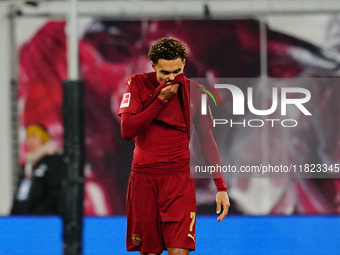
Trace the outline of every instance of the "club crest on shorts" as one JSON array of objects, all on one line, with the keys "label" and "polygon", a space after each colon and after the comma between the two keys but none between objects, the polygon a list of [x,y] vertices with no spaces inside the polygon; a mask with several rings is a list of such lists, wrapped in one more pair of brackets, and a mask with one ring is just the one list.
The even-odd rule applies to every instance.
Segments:
[{"label": "club crest on shorts", "polygon": [[142,240],[142,238],[137,234],[132,234],[132,238],[133,244],[137,246],[141,244]]},{"label": "club crest on shorts", "polygon": [[131,93],[129,92],[130,93],[125,93],[123,96],[121,103],[120,108],[128,107],[130,103]]}]

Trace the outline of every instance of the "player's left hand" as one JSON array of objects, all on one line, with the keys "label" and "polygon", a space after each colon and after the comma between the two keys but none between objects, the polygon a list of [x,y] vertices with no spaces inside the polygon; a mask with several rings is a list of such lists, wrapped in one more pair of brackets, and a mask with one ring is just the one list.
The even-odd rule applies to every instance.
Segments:
[{"label": "player's left hand", "polygon": [[[219,191],[216,196],[216,202],[217,208],[216,213],[219,214],[220,214],[217,219],[219,221],[221,221],[227,216],[230,205],[229,197],[228,196],[227,192],[223,191]],[[221,209],[223,206],[223,210],[221,214]]]}]

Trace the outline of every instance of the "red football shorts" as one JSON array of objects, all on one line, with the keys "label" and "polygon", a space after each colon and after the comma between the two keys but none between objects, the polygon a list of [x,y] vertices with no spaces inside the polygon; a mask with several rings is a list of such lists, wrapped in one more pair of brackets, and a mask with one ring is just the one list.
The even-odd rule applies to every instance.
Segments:
[{"label": "red football shorts", "polygon": [[139,251],[143,253],[160,253],[168,248],[179,248],[195,250],[196,201],[193,178],[190,178],[190,173],[181,173],[165,175],[158,175],[144,174],[132,172],[129,179],[127,198],[127,251]]}]

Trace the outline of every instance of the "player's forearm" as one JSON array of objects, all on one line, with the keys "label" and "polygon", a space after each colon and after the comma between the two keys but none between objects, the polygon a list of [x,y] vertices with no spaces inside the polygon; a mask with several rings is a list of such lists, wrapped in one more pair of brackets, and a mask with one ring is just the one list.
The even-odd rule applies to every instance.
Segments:
[{"label": "player's forearm", "polygon": [[145,130],[145,129],[151,122],[156,116],[166,103],[162,100],[157,97],[153,103],[143,111],[137,114],[125,113],[124,112],[121,116],[121,133],[123,138],[129,141],[136,137],[139,133]]},{"label": "player's forearm", "polygon": [[[201,150],[202,154],[205,159],[206,163],[211,166],[221,165],[219,151],[216,143],[210,130],[206,130],[206,131],[201,132],[200,137],[201,135]],[[223,178],[223,174],[220,172],[218,172],[213,173],[213,178],[218,191],[226,191],[227,189],[225,182]]]}]

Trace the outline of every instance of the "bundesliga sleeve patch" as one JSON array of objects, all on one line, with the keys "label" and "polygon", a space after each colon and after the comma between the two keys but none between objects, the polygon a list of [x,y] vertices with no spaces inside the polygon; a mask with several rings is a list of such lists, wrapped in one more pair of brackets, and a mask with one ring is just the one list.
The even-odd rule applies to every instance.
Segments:
[{"label": "bundesliga sleeve patch", "polygon": [[130,93],[125,93],[123,96],[122,101],[120,107],[121,108],[128,107],[130,103],[131,93],[129,92]]}]

